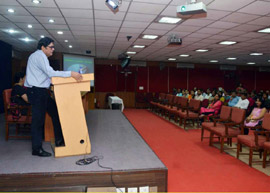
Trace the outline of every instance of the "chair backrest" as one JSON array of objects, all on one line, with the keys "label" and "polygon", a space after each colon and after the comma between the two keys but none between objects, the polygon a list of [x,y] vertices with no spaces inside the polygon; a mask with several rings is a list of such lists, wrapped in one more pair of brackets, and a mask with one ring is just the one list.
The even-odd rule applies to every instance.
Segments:
[{"label": "chair backrest", "polygon": [[221,109],[220,115],[220,119],[224,120],[228,120],[230,118],[232,109],[231,107],[223,105]]},{"label": "chair backrest", "polygon": [[164,93],[160,93],[159,96],[160,101],[161,100],[166,99],[166,94]]},{"label": "chair backrest", "polygon": [[180,103],[181,107],[187,107],[188,105],[188,98],[182,97],[181,96],[181,100]]},{"label": "chair backrest", "polygon": [[6,89],[3,91],[3,95],[4,107],[5,113],[7,116],[8,110],[8,106],[9,106],[11,102],[10,97],[11,99],[11,95],[12,89]]},{"label": "chair backrest", "polygon": [[240,124],[244,122],[245,116],[246,111],[243,109],[236,108],[232,108],[231,118],[231,122],[232,121],[235,123]]},{"label": "chair backrest", "polygon": [[263,120],[262,127],[267,130],[270,130],[270,114],[268,113],[267,112],[264,116]]},{"label": "chair backrest", "polygon": [[201,106],[207,108],[209,104],[209,100],[208,99],[204,99],[202,102]]},{"label": "chair backrest", "polygon": [[189,106],[190,107],[194,108],[191,110],[195,111],[199,111],[201,106],[201,101],[200,100],[190,99]]},{"label": "chair backrest", "polygon": [[174,96],[175,95],[168,94],[166,98],[168,100],[168,104],[171,104],[173,102]]},{"label": "chair backrest", "polygon": [[174,97],[174,98],[172,102],[173,104],[177,104],[178,100],[179,97],[175,96]]},{"label": "chair backrest", "polygon": [[177,100],[176,104],[181,105],[181,102],[183,97],[177,97],[176,96]]}]

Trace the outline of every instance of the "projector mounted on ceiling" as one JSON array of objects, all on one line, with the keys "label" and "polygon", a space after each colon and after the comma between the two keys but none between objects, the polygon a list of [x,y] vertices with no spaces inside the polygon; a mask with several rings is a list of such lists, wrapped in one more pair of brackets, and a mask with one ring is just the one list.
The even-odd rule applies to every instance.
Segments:
[{"label": "projector mounted on ceiling", "polygon": [[169,36],[167,40],[168,42],[168,46],[177,46],[182,44],[182,39],[177,36],[178,35],[173,34]]},{"label": "projector mounted on ceiling", "polygon": [[202,2],[198,2],[197,4],[196,0],[191,0],[192,3],[184,5],[178,6],[177,7],[177,13],[181,14],[182,15],[192,15],[204,13],[207,13],[206,5]]}]

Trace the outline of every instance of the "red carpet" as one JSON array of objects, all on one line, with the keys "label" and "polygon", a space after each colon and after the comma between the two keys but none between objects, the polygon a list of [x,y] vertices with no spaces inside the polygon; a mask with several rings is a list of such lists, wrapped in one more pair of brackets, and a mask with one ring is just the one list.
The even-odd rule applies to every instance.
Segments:
[{"label": "red carpet", "polygon": [[168,192],[183,192],[187,191],[192,192],[233,192],[270,192],[270,177],[250,167],[244,163],[226,154],[220,154],[218,148],[209,147],[207,138],[204,142],[200,142],[200,130],[192,130],[186,131],[156,115],[147,110],[127,109],[123,112],[129,120],[153,150],[166,166],[168,169]]}]

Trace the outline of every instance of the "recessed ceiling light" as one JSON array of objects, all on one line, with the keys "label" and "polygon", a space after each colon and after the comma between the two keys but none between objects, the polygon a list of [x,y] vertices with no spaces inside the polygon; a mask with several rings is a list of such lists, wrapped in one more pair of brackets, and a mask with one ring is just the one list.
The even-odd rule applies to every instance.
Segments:
[{"label": "recessed ceiling light", "polygon": [[264,29],[257,31],[260,33],[270,33],[270,28],[266,28]]},{"label": "recessed ceiling light", "polygon": [[158,36],[156,35],[143,35],[143,37],[141,38],[146,39],[153,39],[151,40],[158,38]]},{"label": "recessed ceiling light", "polygon": [[8,12],[13,13],[16,11],[13,9],[8,9]]},{"label": "recessed ceiling light", "polygon": [[30,24],[26,27],[30,28],[34,27]]},{"label": "recessed ceiling light", "polygon": [[72,48],[74,46],[70,45],[69,44],[69,48]]},{"label": "recessed ceiling light", "polygon": [[143,45],[134,45],[133,48],[145,48],[145,46]]},{"label": "recessed ceiling light", "polygon": [[65,42],[68,42],[68,40],[65,40]]},{"label": "recessed ceiling light", "polygon": [[219,42],[219,44],[224,45],[232,45],[238,43],[235,41],[221,41],[223,42]]},{"label": "recessed ceiling light", "polygon": [[191,55],[185,54],[182,54],[178,56],[182,57],[189,57]]},{"label": "recessed ceiling light", "polygon": [[225,59],[229,60],[236,60],[238,58],[231,57],[229,57]]},{"label": "recessed ceiling light", "polygon": [[250,53],[251,56],[259,56],[263,55],[263,53]]},{"label": "recessed ceiling light", "polygon": [[128,54],[136,54],[136,52],[130,51],[125,52]]},{"label": "recessed ceiling light", "polygon": [[208,52],[210,50],[204,49],[198,49],[194,51],[198,52]]},{"label": "recessed ceiling light", "polygon": [[39,37],[43,38],[46,36],[42,35]]},{"label": "recessed ceiling light", "polygon": [[35,4],[40,4],[42,2],[38,0],[33,0],[31,1]]},{"label": "recessed ceiling light", "polygon": [[42,2],[39,0],[33,0],[31,1],[35,4],[40,4]]},{"label": "recessed ceiling light", "polygon": [[12,29],[8,30],[9,33],[13,33],[16,32]]},{"label": "recessed ceiling light", "polygon": [[176,61],[176,58],[168,58],[169,61]]},{"label": "recessed ceiling light", "polygon": [[181,18],[166,17],[163,17],[157,22],[162,23],[175,24],[179,22],[180,20],[181,22]]},{"label": "recessed ceiling light", "polygon": [[64,33],[61,31],[59,31],[56,33],[62,35]]},{"label": "recessed ceiling light", "polygon": [[50,23],[54,23],[55,22],[54,19],[50,19],[48,20]]},{"label": "recessed ceiling light", "polygon": [[27,42],[29,42],[31,40],[27,37],[23,38],[20,38],[20,40]]},{"label": "recessed ceiling light", "polygon": [[249,62],[246,64],[251,65],[257,64],[254,62]]},{"label": "recessed ceiling light", "polygon": [[217,60],[210,60],[209,62],[213,63],[217,63],[219,61]]}]

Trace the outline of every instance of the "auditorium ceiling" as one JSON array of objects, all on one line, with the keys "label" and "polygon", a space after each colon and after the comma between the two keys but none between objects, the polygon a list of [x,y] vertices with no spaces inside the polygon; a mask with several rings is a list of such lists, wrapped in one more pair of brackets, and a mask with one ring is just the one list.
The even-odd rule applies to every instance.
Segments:
[{"label": "auditorium ceiling", "polygon": [[[40,0],[40,4],[35,4],[30,0],[0,0],[0,40],[9,43],[18,51],[34,51],[41,35],[52,37],[55,41],[56,51],[60,52],[80,54],[86,54],[86,50],[91,50],[91,55],[100,58],[117,59],[119,54],[129,51],[137,53],[131,54],[132,60],[155,61],[168,62],[168,58],[176,58],[173,62],[194,63],[208,63],[213,62],[213,64],[253,65],[264,66],[270,65],[270,33],[259,33],[258,31],[270,27],[270,0],[202,0],[207,6],[207,14],[181,17],[181,21],[176,24],[166,24],[158,22],[161,17],[179,17],[176,12],[176,6],[186,4],[186,0],[123,0],[118,11],[114,12],[105,4],[105,0]],[[182,39],[182,46],[168,46],[167,38],[174,34]],[[156,40],[143,39],[142,35],[158,35]],[[221,41],[233,41],[238,43],[231,45],[220,45]],[[143,48],[133,48],[134,45],[146,46]],[[202,48],[204,52],[195,51]],[[8,9],[14,9],[12,14]],[[126,36],[132,36],[128,41]],[[53,24],[48,20],[54,20]],[[183,55],[189,57],[179,57]],[[237,58],[229,60],[227,58]],[[253,55],[250,53],[258,53]]]}]

